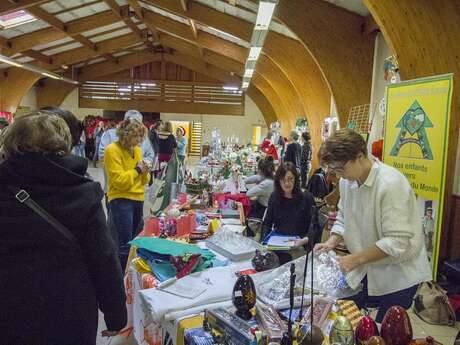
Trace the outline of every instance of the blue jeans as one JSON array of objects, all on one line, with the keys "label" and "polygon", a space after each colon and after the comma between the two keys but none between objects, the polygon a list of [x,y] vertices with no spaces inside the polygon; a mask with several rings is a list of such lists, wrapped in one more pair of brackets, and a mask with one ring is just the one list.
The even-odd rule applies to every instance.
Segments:
[{"label": "blue jeans", "polygon": [[136,201],[127,199],[123,199],[115,199],[109,202],[109,226],[115,241],[118,245],[118,255],[123,269],[126,267],[130,246],[128,242],[132,240],[141,230],[143,223],[143,201]]},{"label": "blue jeans", "polygon": [[345,299],[354,301],[360,309],[363,308],[367,308],[378,307],[378,312],[375,320],[377,323],[381,323],[388,309],[395,305],[403,307],[405,309],[409,309],[412,304],[413,299],[415,295],[418,285],[413,286],[396,292],[380,296],[368,296],[368,288],[367,275],[362,281],[363,287],[362,291],[356,295],[350,297]]}]

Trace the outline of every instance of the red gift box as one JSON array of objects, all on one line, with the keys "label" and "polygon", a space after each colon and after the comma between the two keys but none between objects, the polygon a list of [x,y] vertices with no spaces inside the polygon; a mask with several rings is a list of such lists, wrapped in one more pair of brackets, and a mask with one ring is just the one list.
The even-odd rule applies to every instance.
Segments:
[{"label": "red gift box", "polygon": [[143,235],[147,237],[150,236],[157,236],[157,238],[160,234],[160,230],[159,221],[157,217],[150,217],[144,221],[144,228]]},{"label": "red gift box", "polygon": [[188,214],[190,215],[181,216],[177,219],[176,232],[176,236],[184,236],[188,235],[194,231],[196,227],[196,223],[195,214]]}]

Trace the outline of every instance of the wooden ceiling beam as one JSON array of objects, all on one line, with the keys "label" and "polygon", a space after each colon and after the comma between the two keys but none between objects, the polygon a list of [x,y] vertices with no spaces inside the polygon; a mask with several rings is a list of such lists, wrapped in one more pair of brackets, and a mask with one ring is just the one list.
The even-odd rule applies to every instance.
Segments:
[{"label": "wooden ceiling beam", "polygon": [[29,50],[23,51],[21,54],[29,57],[32,58],[37,61],[40,62],[44,63],[48,65],[52,65],[53,63],[53,59],[49,56],[43,54],[37,51],[30,49]]},{"label": "wooden ceiling beam", "polygon": [[239,18],[219,11],[194,1],[188,3],[187,11],[184,11],[182,7],[177,2],[169,0],[143,0],[146,2],[178,15],[189,18],[225,32],[248,42],[250,42],[254,25],[254,24]]},{"label": "wooden ceiling beam", "polygon": [[0,15],[4,15],[13,12],[21,10],[28,9],[33,6],[37,6],[51,1],[52,0],[19,0],[13,1],[3,0],[1,1],[0,2]]},{"label": "wooden ceiling beam", "polygon": [[153,54],[148,51],[141,51],[143,52],[138,52],[121,56],[118,63],[116,64],[112,62],[102,62],[93,64],[79,70],[78,80],[82,82],[102,76],[119,72],[128,69],[141,65],[152,62],[157,61],[161,61],[162,57],[162,54]]},{"label": "wooden ceiling beam", "polygon": [[248,49],[214,35],[201,31],[197,32],[196,38],[188,25],[178,22],[174,20],[149,11],[144,11],[145,22],[155,26],[159,31],[172,34],[177,37],[173,37],[170,35],[162,36],[160,41],[166,45],[166,47],[171,40],[177,41],[179,36],[180,38],[196,45],[199,52],[203,57],[203,49],[207,49],[215,51],[224,55],[231,56],[236,60],[242,62],[246,60],[248,53]]},{"label": "wooden ceiling beam", "polygon": [[138,28],[138,26],[134,23],[130,17],[129,12],[129,6],[119,6],[115,0],[103,0],[108,5],[115,15],[119,16],[119,17],[131,30],[135,34],[143,41],[144,41],[150,51],[154,52],[154,48],[151,41],[149,41],[148,36],[144,34],[142,30]]},{"label": "wooden ceiling beam", "polygon": [[88,60],[94,58],[103,54],[108,54],[113,53],[142,42],[138,36],[133,33],[129,33],[115,38],[99,42],[98,45],[98,50],[97,52],[86,47],[78,48],[53,55],[52,56],[54,63],[54,67],[59,68],[63,64],[73,64]]},{"label": "wooden ceiling beam", "polygon": [[132,7],[135,13],[139,20],[140,20],[145,24],[146,24],[147,28],[151,31],[154,42],[159,42],[159,36],[158,32],[154,26],[144,20],[144,11],[138,0],[127,0],[129,5]]},{"label": "wooden ceiling beam", "polygon": [[95,29],[103,25],[109,25],[119,21],[118,17],[114,15],[112,11],[105,11],[100,13],[65,23],[67,28],[66,33],[53,27],[51,27],[29,33],[13,38],[9,41],[12,49],[5,50],[4,53],[10,56],[15,54],[32,48],[36,46],[50,43],[54,41],[62,39],[69,36],[74,36],[83,32]]},{"label": "wooden ceiling beam", "polygon": [[[87,38],[81,34],[72,35],[68,33],[68,28],[66,24],[61,21],[51,14],[39,7],[31,7],[28,11],[36,17],[46,22],[55,28],[63,32],[67,35],[71,37],[76,41],[96,52],[98,51],[98,47],[92,42]],[[118,62],[116,58],[109,54],[105,54],[104,57],[114,62]]]}]

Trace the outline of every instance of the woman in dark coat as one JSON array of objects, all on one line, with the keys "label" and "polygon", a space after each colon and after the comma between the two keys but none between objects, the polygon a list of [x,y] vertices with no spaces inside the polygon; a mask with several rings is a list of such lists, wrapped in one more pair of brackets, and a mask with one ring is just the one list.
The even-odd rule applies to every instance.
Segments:
[{"label": "woman in dark coat", "polygon": [[[103,331],[104,335],[114,335],[126,325],[127,318],[122,274],[114,246],[108,231],[101,201],[103,194],[100,185],[84,177],[87,167],[87,160],[69,154],[71,145],[70,131],[64,121],[56,116],[38,112],[15,120],[3,137],[1,144],[6,160],[0,164],[0,311],[0,344],[63,345],[95,345],[98,320],[98,308],[103,312],[108,331]],[[78,244],[68,240],[26,205],[19,202],[12,191],[6,186],[26,190],[33,200],[66,227],[76,237]]]}]

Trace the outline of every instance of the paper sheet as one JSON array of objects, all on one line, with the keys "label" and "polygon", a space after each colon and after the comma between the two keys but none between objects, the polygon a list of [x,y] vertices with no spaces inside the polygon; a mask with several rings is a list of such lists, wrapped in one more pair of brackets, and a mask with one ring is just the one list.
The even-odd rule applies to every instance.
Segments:
[{"label": "paper sheet", "polygon": [[267,245],[271,247],[293,247],[296,240],[298,240],[301,238],[298,236],[284,236],[272,235],[268,240]]},{"label": "paper sheet", "polygon": [[161,290],[184,298],[193,299],[197,297],[203,293],[207,290],[207,285],[202,281],[194,279],[188,279],[185,276],[184,278],[177,280],[173,283],[164,287],[160,288]]}]

